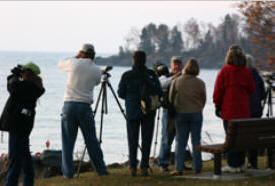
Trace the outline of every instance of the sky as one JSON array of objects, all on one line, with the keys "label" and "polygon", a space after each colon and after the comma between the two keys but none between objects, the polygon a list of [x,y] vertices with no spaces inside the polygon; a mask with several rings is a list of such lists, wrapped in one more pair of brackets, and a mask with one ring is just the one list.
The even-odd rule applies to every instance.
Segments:
[{"label": "sky", "polygon": [[101,53],[114,54],[118,52],[118,47],[125,44],[125,38],[129,33],[132,28],[141,29],[146,25],[150,23],[160,24],[162,23],[167,24],[170,28],[176,25],[184,23],[192,17],[198,20],[198,22],[212,23],[215,25],[219,24],[227,13],[233,14],[237,12],[233,5],[236,2],[230,1],[80,1],[29,1],[25,2],[15,1],[0,1],[0,51],[22,51],[69,52],[78,51],[81,47],[83,43],[92,43],[95,47],[97,53]]}]

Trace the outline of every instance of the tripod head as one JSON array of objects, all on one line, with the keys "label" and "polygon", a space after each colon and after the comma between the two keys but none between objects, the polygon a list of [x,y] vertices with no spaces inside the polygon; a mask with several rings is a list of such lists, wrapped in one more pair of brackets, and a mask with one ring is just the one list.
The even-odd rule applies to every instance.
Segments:
[{"label": "tripod head", "polygon": [[108,72],[111,71],[113,67],[111,66],[106,66],[102,69],[102,73],[103,81],[107,81],[111,76],[112,75]]},{"label": "tripod head", "polygon": [[111,76],[111,74],[106,72],[107,73],[103,73],[102,78],[103,81],[108,81],[108,80]]},{"label": "tripod head", "polygon": [[269,73],[271,72],[266,72],[268,73],[264,73],[263,76],[268,86],[271,90],[275,91],[275,84],[274,86],[275,80],[275,72]]}]

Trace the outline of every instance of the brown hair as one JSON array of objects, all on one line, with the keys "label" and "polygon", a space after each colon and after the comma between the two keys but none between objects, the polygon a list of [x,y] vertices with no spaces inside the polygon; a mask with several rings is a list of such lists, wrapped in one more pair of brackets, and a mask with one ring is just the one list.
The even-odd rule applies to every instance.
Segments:
[{"label": "brown hair", "polygon": [[229,49],[226,56],[225,61],[226,64],[229,64],[235,66],[246,66],[246,58],[241,48],[237,45],[232,45]]},{"label": "brown hair", "polygon": [[32,70],[28,69],[24,69],[24,73],[23,73],[26,79],[33,82],[39,86],[41,87],[42,85],[42,78],[34,73]]},{"label": "brown hair", "polygon": [[135,51],[133,55],[134,64],[139,66],[144,65],[145,65],[146,59],[146,55],[144,51],[138,50],[140,51]]},{"label": "brown hair", "polygon": [[193,58],[192,58],[188,60],[186,66],[185,64],[184,70],[185,74],[193,75],[196,76],[198,75],[200,70],[197,60]]}]

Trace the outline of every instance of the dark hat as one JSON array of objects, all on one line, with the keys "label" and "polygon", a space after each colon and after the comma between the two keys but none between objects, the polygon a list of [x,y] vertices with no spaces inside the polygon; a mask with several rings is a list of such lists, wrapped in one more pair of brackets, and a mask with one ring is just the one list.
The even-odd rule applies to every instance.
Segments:
[{"label": "dark hat", "polygon": [[94,52],[94,46],[91,44],[84,44],[82,47],[81,51],[85,53],[90,53]]}]

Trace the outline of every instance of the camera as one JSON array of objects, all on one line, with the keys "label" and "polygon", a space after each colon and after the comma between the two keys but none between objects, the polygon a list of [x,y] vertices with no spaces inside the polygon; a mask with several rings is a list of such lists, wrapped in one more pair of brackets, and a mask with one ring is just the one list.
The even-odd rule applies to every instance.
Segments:
[{"label": "camera", "polygon": [[113,67],[111,66],[106,66],[102,68],[102,72],[103,74],[107,74],[108,72],[112,70]]},{"label": "camera", "polygon": [[23,67],[20,65],[18,65],[12,69],[11,72],[12,74],[18,77],[21,77],[23,73]]},{"label": "camera", "polygon": [[161,75],[168,76],[169,76],[169,70],[167,66],[165,65],[159,65],[156,70],[158,75],[159,76],[163,76]]}]

